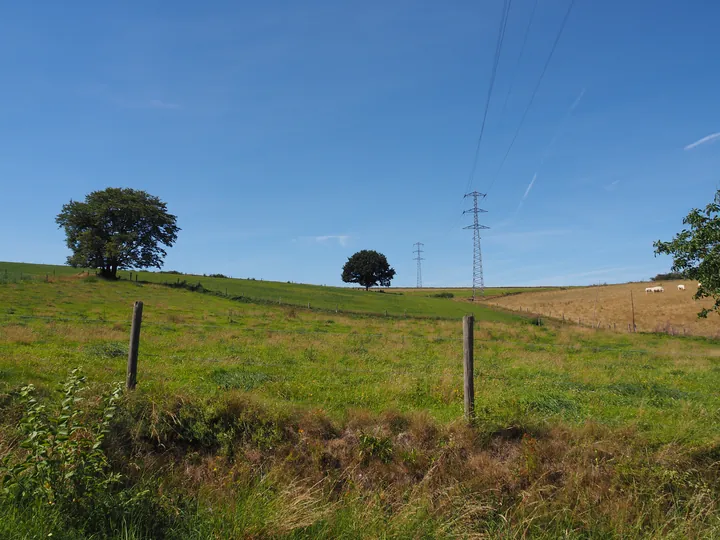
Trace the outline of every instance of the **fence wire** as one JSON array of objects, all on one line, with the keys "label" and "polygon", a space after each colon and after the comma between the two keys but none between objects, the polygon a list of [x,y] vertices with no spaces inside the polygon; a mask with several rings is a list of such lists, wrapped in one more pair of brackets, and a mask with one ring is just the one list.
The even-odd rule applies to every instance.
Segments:
[{"label": "fence wire", "polygon": [[[228,330],[238,333],[272,335],[334,337],[340,337],[350,339],[372,339],[413,344],[420,342],[428,344],[449,343],[456,343],[460,346],[462,342],[462,336],[459,328],[457,336],[422,336],[407,334],[402,335],[367,332],[342,332],[325,330],[281,329],[250,327],[233,322],[221,323],[179,323],[143,321],[142,327],[169,329],[176,327],[219,330]],[[503,339],[481,339],[476,335],[473,348],[490,350],[509,346],[543,352],[560,352],[569,354],[590,353],[616,353],[627,356],[648,356],[669,358],[714,358],[712,354],[694,353],[677,353],[666,351],[651,351],[643,349],[634,349],[623,346],[600,346],[583,343],[568,344],[531,341],[522,341]],[[4,324],[12,324],[16,321],[23,322],[36,320],[51,323],[57,322],[61,323],[90,324],[114,326],[120,325],[129,330],[131,321],[121,320],[94,319],[83,317],[64,317],[20,314],[6,314],[0,318],[0,327]],[[145,352],[142,356],[150,356]]]}]

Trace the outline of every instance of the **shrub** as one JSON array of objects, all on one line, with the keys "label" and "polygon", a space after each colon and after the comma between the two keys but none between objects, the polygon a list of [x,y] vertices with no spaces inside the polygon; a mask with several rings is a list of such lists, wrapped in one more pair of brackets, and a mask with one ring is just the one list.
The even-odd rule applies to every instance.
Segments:
[{"label": "shrub", "polygon": [[36,399],[34,385],[24,386],[20,391],[20,401],[23,412],[23,419],[19,427],[24,436],[20,445],[21,451],[8,454],[0,464],[0,498],[2,502],[29,511],[38,508],[51,509],[70,526],[81,524],[88,532],[107,530],[109,524],[120,522],[124,513],[132,512],[145,505],[144,499],[147,492],[122,488],[120,474],[112,472],[107,458],[102,448],[103,441],[110,428],[122,391],[119,383],[105,398],[99,416],[84,423],[80,406],[85,380],[78,369],[74,369],[62,387],[63,398],[58,411],[50,409]]},{"label": "shrub", "polygon": [[682,273],[676,272],[671,272],[667,273],[661,273],[656,275],[655,277],[651,278],[651,281],[678,280],[681,279],[685,279],[685,277]]},{"label": "shrub", "polygon": [[213,278],[225,278],[229,277],[221,273],[214,273],[216,274],[212,274],[208,275],[208,277]]},{"label": "shrub", "polygon": [[438,293],[430,294],[429,297],[440,298],[448,298],[446,299],[454,298],[454,294],[450,292],[442,292]]},{"label": "shrub", "polygon": [[392,460],[393,452],[392,442],[390,438],[386,437],[377,437],[367,434],[360,434],[359,439],[360,459],[366,464],[372,459],[377,459],[384,463],[388,463]]}]

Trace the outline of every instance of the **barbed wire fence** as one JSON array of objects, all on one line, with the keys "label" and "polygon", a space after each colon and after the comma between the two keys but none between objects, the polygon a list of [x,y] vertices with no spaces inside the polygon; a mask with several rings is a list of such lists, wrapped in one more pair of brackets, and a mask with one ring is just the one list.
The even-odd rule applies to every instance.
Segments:
[{"label": "barbed wire fence", "polygon": [[[462,333],[452,336],[426,336],[349,331],[337,332],[322,330],[256,328],[228,323],[178,323],[154,321],[145,321],[145,327],[173,328],[178,327],[188,328],[211,329],[221,332],[230,330],[257,336],[288,335],[317,336],[359,340],[402,340],[403,347],[413,344],[422,343],[426,344],[451,343],[457,344],[457,357],[463,361],[457,363],[457,371],[462,364],[464,417],[471,424],[475,422],[474,393],[474,356],[477,351],[483,354],[483,358],[500,351],[507,355],[509,344],[527,350],[568,355],[587,353],[611,353],[621,358],[625,356],[640,356],[660,358],[699,357],[707,358],[712,356],[694,353],[677,353],[667,350],[651,351],[620,346],[589,346],[578,342],[570,344],[500,339],[474,339],[474,316],[468,315],[462,320]],[[7,313],[0,318],[0,326],[11,324],[25,324],[30,321],[39,321],[46,324],[69,323],[75,325],[105,325],[120,330],[130,329],[130,339],[127,351],[126,390],[132,391],[136,389],[139,360],[143,358],[168,358],[174,356],[167,353],[145,352],[139,353],[143,308],[143,302],[135,302],[131,322],[102,318],[49,316]],[[420,366],[389,367],[382,365],[370,369],[333,365],[331,369],[334,375],[350,375],[372,377],[381,380],[388,377],[411,376],[419,380],[431,371]],[[234,361],[233,368],[241,367],[253,370],[287,370],[290,364],[295,369],[317,370],[317,365],[311,362],[286,362],[250,361],[244,360]],[[62,350],[69,355],[85,352],[96,356],[98,351],[91,348],[87,351],[67,347]],[[122,347],[115,347],[110,352],[111,357],[121,357],[126,353]],[[266,377],[270,374],[257,371],[247,371],[247,376]],[[118,342],[106,340],[111,345]],[[100,356],[106,356],[105,351],[101,351]],[[541,339],[547,336],[537,335]]]}]

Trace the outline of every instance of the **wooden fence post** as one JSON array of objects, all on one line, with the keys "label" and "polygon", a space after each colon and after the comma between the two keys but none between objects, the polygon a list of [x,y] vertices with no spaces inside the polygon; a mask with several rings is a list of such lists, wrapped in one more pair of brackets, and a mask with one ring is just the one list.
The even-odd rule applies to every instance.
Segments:
[{"label": "wooden fence post", "polygon": [[633,293],[631,289],[630,294],[631,298],[632,316],[632,332],[636,332],[635,316],[634,303]]},{"label": "wooden fence post", "polygon": [[464,411],[467,422],[472,423],[474,416],[474,396],[473,337],[474,315],[467,315],[463,317],[463,365],[464,387]]},{"label": "wooden fence post", "polygon": [[137,300],[134,305],[132,322],[130,340],[127,369],[126,390],[134,390],[137,383],[137,369],[139,345],[140,332],[143,308],[143,302]]}]

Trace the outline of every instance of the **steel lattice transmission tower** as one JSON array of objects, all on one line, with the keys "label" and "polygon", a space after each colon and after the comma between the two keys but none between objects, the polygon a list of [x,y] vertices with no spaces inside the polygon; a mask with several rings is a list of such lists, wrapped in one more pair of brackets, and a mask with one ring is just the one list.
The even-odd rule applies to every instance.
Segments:
[{"label": "steel lattice transmission tower", "polygon": [[422,243],[418,242],[413,244],[416,248],[415,252],[417,257],[413,260],[417,260],[417,288],[422,288],[422,279],[421,260],[426,260],[420,256],[423,251],[420,247],[425,245]]},{"label": "steel lattice transmission tower", "polygon": [[472,197],[474,203],[472,209],[464,211],[463,214],[473,213],[473,224],[463,228],[473,230],[474,239],[473,262],[473,285],[472,300],[474,301],[476,297],[476,291],[479,289],[481,295],[484,295],[484,283],[482,259],[481,248],[481,243],[480,230],[490,228],[479,223],[479,213],[488,212],[478,207],[478,198],[485,198],[485,194],[474,191],[465,195],[463,198]]}]

